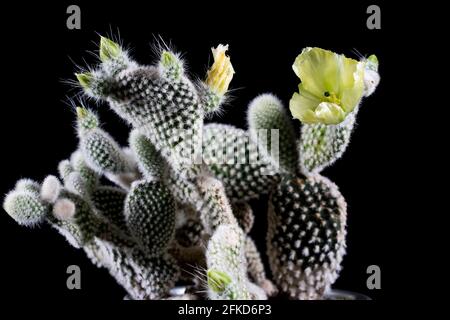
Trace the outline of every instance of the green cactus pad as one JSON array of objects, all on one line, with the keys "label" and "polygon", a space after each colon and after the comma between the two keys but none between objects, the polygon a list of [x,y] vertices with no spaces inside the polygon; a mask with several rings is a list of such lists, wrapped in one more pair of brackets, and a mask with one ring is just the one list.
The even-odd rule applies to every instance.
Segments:
[{"label": "green cactus pad", "polygon": [[142,181],[134,183],[128,194],[125,203],[125,216],[130,232],[139,242],[144,250],[152,255],[160,254],[168,245],[174,234],[175,222],[175,207],[173,199],[169,191],[160,183],[155,181],[151,182]]},{"label": "green cactus pad", "polygon": [[286,177],[272,194],[269,206],[269,223],[267,239],[267,252],[274,280],[282,292],[294,299],[319,299],[327,288],[335,281],[340,270],[342,258],[345,253],[346,215],[346,203],[336,186],[329,180],[319,175],[314,175],[307,178],[291,177]]}]

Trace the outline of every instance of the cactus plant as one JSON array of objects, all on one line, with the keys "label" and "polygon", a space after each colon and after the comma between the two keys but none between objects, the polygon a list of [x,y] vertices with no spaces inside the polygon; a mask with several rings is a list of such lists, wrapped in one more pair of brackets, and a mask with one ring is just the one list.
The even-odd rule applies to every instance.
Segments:
[{"label": "cactus plant", "polygon": [[[100,37],[99,65],[75,75],[84,94],[106,104],[131,127],[127,146],[123,147],[103,128],[97,113],[83,105],[76,108],[78,147],[72,155],[58,164],[59,178],[50,175],[41,183],[28,179],[19,180],[5,198],[3,208],[18,224],[30,227],[46,222],[59,231],[74,247],[82,249],[95,265],[106,269],[127,292],[126,299],[172,299],[171,290],[181,280],[191,282],[191,291],[182,298],[237,299],[266,299],[279,293],[298,299],[320,299],[338,275],[345,250],[346,203],[335,184],[319,174],[321,170],[339,158],[347,147],[361,98],[374,92],[379,80],[375,55],[358,62],[319,48],[306,48],[295,61],[294,70],[303,81],[289,103],[292,114],[303,122],[299,140],[280,99],[271,94],[260,95],[249,104],[248,131],[221,124],[204,125],[204,118],[218,111],[227,97],[227,91],[235,71],[226,53],[228,46],[220,45],[212,49],[214,60],[203,81],[190,81],[180,55],[167,48],[160,49],[156,64],[148,66],[134,61],[127,51],[112,40]],[[250,235],[254,220],[261,217],[247,202],[269,194],[267,248],[272,280],[266,273],[259,248]]]},{"label": "cactus plant", "polygon": [[[248,118],[249,132],[228,128],[227,139],[248,142],[235,144],[241,151],[252,154],[248,150],[265,149],[256,166],[245,166],[234,164],[219,167],[212,165],[211,170],[224,181],[228,193],[233,197],[237,186],[246,199],[260,197],[262,193],[270,194],[268,218],[267,252],[274,281],[282,293],[293,299],[320,299],[335,281],[341,268],[341,262],[345,253],[346,217],[346,203],[336,185],[319,174],[323,169],[341,157],[348,145],[361,98],[372,94],[379,82],[378,61],[373,55],[360,61],[352,60],[328,51],[316,48],[307,48],[299,56],[294,64],[294,71],[301,77],[307,74],[309,78],[301,79],[300,94],[295,93],[290,103],[292,114],[303,122],[300,139],[296,140],[292,124],[280,100],[271,94],[265,94],[254,99],[249,105]],[[260,132],[269,133],[278,128],[279,144],[277,153],[271,152],[271,138],[259,139]],[[330,105],[321,105],[320,99],[308,92],[309,87],[319,91],[320,85],[324,86],[324,104],[332,93],[336,99]],[[352,102],[341,118],[337,117],[333,110],[338,107],[338,97],[343,97]],[[214,156],[220,143],[208,137],[206,158]],[[271,176],[273,180],[268,183],[267,177],[260,170],[261,166],[267,166],[273,170],[278,167],[278,174]],[[310,108],[313,103],[317,103],[316,115]],[[219,130],[219,126],[211,125],[211,130]],[[248,192],[252,190],[259,190],[264,187],[264,192]],[[323,112],[322,107],[329,107],[331,111]],[[320,68],[324,68],[328,77],[321,73]],[[344,91],[335,93],[333,88]],[[349,99],[348,94],[356,96]]]}]

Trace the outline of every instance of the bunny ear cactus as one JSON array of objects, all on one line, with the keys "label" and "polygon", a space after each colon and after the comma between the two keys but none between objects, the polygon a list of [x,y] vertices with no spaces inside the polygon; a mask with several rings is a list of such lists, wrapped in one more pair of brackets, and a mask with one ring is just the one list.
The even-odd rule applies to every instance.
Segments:
[{"label": "bunny ear cactus", "polygon": [[93,112],[85,108],[77,107],[77,116],[78,132],[80,140],[80,148],[84,158],[91,168],[100,173],[103,174],[116,183],[126,189],[129,188],[130,180],[132,181],[134,177],[133,174],[134,169],[127,156],[112,137],[100,128],[98,119]]},{"label": "bunny ear cactus", "polygon": [[259,145],[252,140],[247,132],[229,125],[217,124],[209,124],[205,126],[203,137],[203,157],[209,168],[216,178],[223,182],[227,195],[232,202],[246,201],[258,198],[260,195],[269,193],[271,188],[279,179],[278,168],[272,159],[265,156],[265,153],[259,152]]},{"label": "bunny ear cactus", "polygon": [[[379,83],[378,59],[373,55],[359,61],[318,48],[307,48],[296,59],[293,68],[302,81],[289,104],[292,115],[302,122],[301,137],[297,137],[292,123],[280,100],[270,93],[259,96],[250,103],[248,113],[248,131],[217,124],[204,125],[205,117],[219,110],[226,98],[234,70],[227,52],[228,46],[220,45],[212,49],[213,61],[203,81],[191,82],[185,71],[185,64],[178,54],[166,48],[160,51],[157,62],[149,67],[135,62],[121,45],[101,36],[99,51],[100,64],[89,72],[75,74],[86,96],[107,102],[108,106],[132,127],[127,146],[122,148],[101,126],[97,114],[84,106],[76,108],[79,146],[69,158],[58,164],[59,178],[50,175],[41,183],[26,179],[19,180],[3,202],[4,209],[18,224],[30,227],[46,222],[60,232],[75,248],[81,248],[96,266],[105,268],[127,292],[127,299],[171,299],[170,291],[179,280],[193,281],[194,289],[199,289],[199,281],[191,271],[205,270],[206,299],[266,299],[278,292],[292,299],[320,299],[337,278],[345,252],[346,204],[336,185],[320,174],[321,170],[339,158],[347,147],[361,99],[371,95]],[[248,201],[269,195],[267,252],[275,286],[267,277],[259,250],[249,234],[258,213],[252,211]],[[185,295],[191,299],[197,295]]]},{"label": "bunny ear cactus", "polygon": [[[268,94],[257,97],[250,103],[248,112],[249,134],[234,135],[235,142],[230,144],[235,148],[240,144],[236,142],[250,136],[250,142],[244,147],[257,153],[250,162],[238,163],[226,163],[218,167],[214,161],[222,146],[207,132],[217,130],[218,125],[209,125],[205,127],[206,153],[210,168],[223,181],[232,200],[257,198],[262,194],[269,192],[269,228],[267,238],[269,261],[275,281],[282,293],[293,299],[320,299],[337,277],[345,250],[346,203],[334,184],[317,173],[341,156],[347,147],[361,98],[372,94],[379,82],[378,61],[374,55],[360,61],[352,60],[328,51],[316,48],[308,48],[296,59],[294,70],[301,78],[300,93],[295,93],[290,103],[291,113],[302,121],[301,138],[297,139],[290,121],[280,101],[272,95]],[[270,176],[274,180],[269,185],[267,178],[261,179],[259,167],[264,164],[278,170],[278,174]],[[279,137],[278,146],[273,147],[274,135]],[[241,196],[234,197],[235,192]]]},{"label": "bunny ear cactus", "polygon": [[[374,74],[378,66],[374,59],[358,61],[318,48],[307,48],[296,59],[293,68],[302,81],[299,87],[300,93],[295,93],[290,102],[291,114],[303,122],[300,143],[300,154],[297,175],[287,174],[271,195],[269,203],[269,227],[267,241],[270,264],[275,280],[281,291],[292,298],[303,299],[319,299],[336,279],[345,250],[346,202],[334,184],[317,173],[341,156],[348,144],[359,103],[364,94],[372,93],[379,80]],[[267,126],[262,116],[249,117],[250,130]],[[274,124],[272,128],[285,129],[288,125],[277,125],[276,120],[282,116],[272,116]],[[291,143],[290,150],[297,150],[291,139],[283,139],[280,144]],[[255,101],[251,106],[250,113],[259,111]],[[371,75],[365,73],[370,68]],[[263,105],[258,108],[263,111]]]},{"label": "bunny ear cactus", "polygon": [[[6,212],[20,224],[30,226],[46,222],[56,229],[76,248],[82,248],[95,265],[107,268],[111,274],[127,291],[132,299],[156,299],[166,297],[180,275],[178,266],[160,243],[152,243],[152,247],[145,247],[145,232],[136,234],[135,227],[140,216],[127,206],[127,191],[122,188],[101,185],[100,176],[130,171],[133,169],[129,164],[127,155],[107,133],[98,128],[98,118],[86,108],[79,108],[77,113],[78,117],[78,131],[80,139],[80,149],[73,153],[70,159],[61,161],[58,168],[63,184],[55,176],[49,176],[40,184],[28,179],[18,181],[16,188],[7,195],[3,206]],[[167,212],[174,212],[174,204],[170,202],[161,201],[151,209],[152,213],[159,212],[170,224],[173,219]],[[172,232],[168,226],[167,234],[159,233],[157,238],[169,241]],[[156,245],[160,245],[160,249],[152,255],[147,254]],[[161,193],[156,191],[146,198],[156,199]],[[143,218],[141,222],[144,227],[147,220]],[[134,198],[129,193],[128,198]],[[115,170],[122,167],[124,170]]]},{"label": "bunny ear cactus", "polygon": [[129,144],[131,149],[136,156],[138,165],[140,170],[146,179],[153,180],[161,180],[166,170],[167,165],[164,160],[151,142],[145,136],[135,129],[131,133],[129,139]]},{"label": "bunny ear cactus", "polygon": [[[214,236],[217,226],[227,223],[239,228],[231,209],[222,184],[208,176],[204,171],[201,149],[203,120],[206,115],[217,110],[223,101],[234,72],[230,59],[226,54],[228,47],[220,45],[213,50],[214,61],[203,83],[193,84],[185,75],[182,61],[177,54],[166,50],[161,52],[157,66],[140,66],[131,60],[119,46],[102,38],[100,50],[102,65],[95,71],[77,78],[87,94],[107,101],[114,111],[127,121],[135,128],[130,136],[130,146],[142,174],[148,179],[155,179],[167,184],[177,201],[193,205],[199,210],[204,229],[210,236]],[[140,193],[133,197],[137,190],[133,186],[126,200],[125,209],[129,230],[150,253],[154,254],[163,249],[154,238],[155,223],[164,229],[162,234],[171,234],[168,230],[173,228],[172,213],[163,215],[159,212],[163,204],[147,203],[152,210],[142,211],[143,199],[151,200],[156,190],[149,191],[146,196]],[[110,155],[117,155],[120,149],[102,134],[102,142],[95,141],[95,147],[102,145],[106,151],[99,152],[104,156],[110,149]],[[121,70],[111,71],[110,60],[126,61],[120,64]],[[85,139],[85,131],[80,134],[82,146]],[[112,171],[108,166],[100,165],[103,171]],[[110,157],[112,163],[120,163],[116,157]],[[157,213],[154,220],[146,220],[151,218],[154,211]],[[160,240],[167,244],[167,240],[163,236]],[[162,224],[157,221],[163,217]]]},{"label": "bunny ear cactus", "polygon": [[200,196],[205,199],[203,206],[200,210],[201,214],[200,216],[207,233],[211,235],[214,233],[217,227],[223,224],[232,224],[237,226],[238,222],[233,214],[230,203],[228,201],[221,182],[215,178],[209,177],[201,177],[199,180],[199,188]]},{"label": "bunny ear cactus", "polygon": [[[264,95],[251,102],[249,109],[249,129],[253,137],[255,131],[262,129],[276,129],[285,132],[279,135],[286,138],[279,141],[280,149],[292,151],[279,160],[280,164],[295,163],[295,166],[282,165],[281,180],[271,191],[269,201],[267,246],[267,253],[274,280],[281,292],[294,299],[316,299],[321,298],[326,289],[333,283],[337,276],[345,249],[346,206],[343,198],[333,184],[321,176],[307,176],[302,173],[297,155],[297,144],[292,126],[280,102],[271,95]],[[254,141],[265,147],[265,141]]]},{"label": "bunny ear cactus", "polygon": [[[136,130],[130,137],[130,146],[136,156],[140,171],[148,178],[152,176],[157,179],[163,179],[164,172],[168,172],[169,177],[167,183],[169,189],[174,193],[176,200],[193,204],[198,208],[206,231],[211,235],[218,224],[223,223],[234,217],[230,209],[221,184],[216,184],[210,189],[204,188],[204,167],[201,151],[203,120],[206,115],[217,110],[223,101],[234,72],[230,59],[226,54],[228,47],[220,45],[213,50],[214,62],[207,74],[205,81],[195,84],[185,75],[182,61],[177,54],[165,49],[160,54],[158,64],[151,66],[142,66],[130,61],[124,50],[110,42],[103,41],[99,52],[102,52],[102,44],[113,48],[106,53],[99,68],[88,75],[88,81],[79,82],[88,95],[107,101],[112,109]],[[142,239],[141,229],[143,225],[130,226],[130,231],[146,242],[143,246],[147,247],[152,243],[158,247],[153,238]],[[109,67],[105,68],[111,59],[117,59],[128,62],[123,64],[123,69],[112,74]],[[156,165],[161,156],[167,164],[167,169],[163,164]],[[141,202],[133,215],[129,215],[130,219],[140,212]]]},{"label": "bunny ear cactus", "polygon": [[[40,186],[40,192],[26,190],[16,189],[10,192],[5,199],[3,206],[6,212],[20,224],[30,226],[43,222],[48,222],[56,227],[66,235],[70,236],[69,242],[75,243],[78,248],[91,241],[95,236],[114,243],[118,243],[128,245],[128,240],[119,230],[109,226],[106,222],[95,214],[93,209],[88,202],[75,193],[69,191],[60,185],[59,180],[55,177],[49,175]],[[24,187],[22,182],[18,187]],[[73,230],[77,234],[70,234]]]},{"label": "bunny ear cactus", "polygon": [[123,189],[117,187],[109,186],[98,186],[92,193],[90,197],[92,203],[97,210],[111,223],[115,225],[124,232],[128,232],[128,227],[124,212],[125,201],[127,194]]},{"label": "bunny ear cactus", "polygon": [[[108,101],[113,110],[135,128],[139,128],[161,154],[176,170],[180,170],[186,177],[193,178],[200,173],[201,169],[197,162],[201,151],[201,143],[202,126],[205,115],[218,109],[223,101],[234,71],[229,59],[225,54],[227,46],[219,46],[213,50],[215,61],[208,73],[206,81],[195,85],[184,73],[183,63],[177,54],[167,50],[161,52],[159,63],[155,66],[143,66],[131,61],[126,52],[117,45],[110,42],[102,42],[107,47],[112,47],[104,57],[98,70],[88,74],[77,75],[78,80],[87,94],[96,98]],[[111,73],[110,60],[126,61],[121,68]]]},{"label": "bunny ear cactus", "polygon": [[37,224],[43,221],[48,211],[48,206],[41,201],[38,194],[30,190],[19,190],[22,188],[18,188],[8,194],[5,198],[3,206],[5,210],[18,224],[26,226],[32,226]]},{"label": "bunny ear cactus", "polygon": [[281,291],[294,299],[320,299],[328,288],[337,278],[345,250],[346,203],[336,186],[326,178],[318,175],[305,178],[296,177],[286,177],[273,192],[269,206],[269,226],[267,238],[267,251],[274,279]]},{"label": "bunny ear cactus", "polygon": [[134,235],[145,251],[152,255],[157,255],[164,252],[173,236],[175,225],[175,205],[172,197],[168,189],[159,182],[138,181],[133,183],[132,187],[126,198],[124,211],[130,232]]},{"label": "bunny ear cactus", "polygon": [[[61,164],[62,167],[58,170],[65,170],[66,174],[70,174],[69,170],[70,171],[74,171],[78,172],[80,176],[83,181],[86,188],[87,188],[87,192],[91,193],[98,187],[99,183],[100,175],[86,163],[83,153],[79,150],[78,150],[71,154],[70,163]],[[67,177],[65,178],[62,179],[67,179]]]},{"label": "bunny ear cactus", "polygon": [[274,161],[274,165],[280,168],[281,171],[286,172],[295,173],[297,169],[298,157],[298,153],[296,149],[291,147],[296,143],[296,135],[292,124],[280,100],[275,96],[268,94],[264,94],[254,99],[250,104],[248,108],[248,117],[249,131],[252,138],[258,145],[260,152],[265,153],[268,158]]}]

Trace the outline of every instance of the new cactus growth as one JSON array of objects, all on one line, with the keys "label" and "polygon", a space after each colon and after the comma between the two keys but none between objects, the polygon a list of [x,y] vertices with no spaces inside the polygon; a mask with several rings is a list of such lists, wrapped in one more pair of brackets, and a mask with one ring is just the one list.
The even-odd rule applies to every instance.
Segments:
[{"label": "new cactus growth", "polygon": [[210,297],[214,299],[225,300],[249,300],[251,296],[248,286],[247,268],[245,256],[245,236],[241,229],[235,225],[224,223],[218,227],[208,244],[207,255],[208,272],[207,273],[210,292]]},{"label": "new cactus growth", "polygon": [[[69,159],[62,160],[58,166],[59,178],[50,175],[40,183],[27,179],[18,180],[14,189],[6,195],[3,205],[5,210],[18,224],[30,227],[46,222],[56,229],[74,246],[83,250],[96,266],[104,267],[127,292],[126,299],[172,299],[171,290],[180,280],[192,282],[184,298],[235,299],[266,299],[279,293],[293,299],[320,299],[337,278],[345,252],[346,204],[336,185],[320,174],[321,170],[339,158],[348,145],[361,98],[373,93],[379,81],[378,60],[374,56],[358,61],[318,48],[307,48],[295,59],[294,70],[302,82],[290,102],[291,114],[303,122],[299,140],[281,100],[270,94],[261,95],[250,103],[248,113],[249,131],[222,124],[203,125],[205,117],[221,108],[235,71],[227,54],[228,46],[220,45],[212,49],[214,60],[203,81],[192,82],[185,72],[185,64],[180,55],[167,48],[160,50],[157,63],[149,66],[139,64],[116,42],[101,36],[99,51],[100,64],[89,72],[75,74],[84,94],[104,102],[131,127],[127,146],[121,146],[101,126],[100,118],[89,107],[76,107],[78,147]],[[267,276],[258,246],[249,235],[255,219],[260,219],[262,214],[253,211],[247,201],[258,198],[269,194],[267,249],[272,279]]]}]

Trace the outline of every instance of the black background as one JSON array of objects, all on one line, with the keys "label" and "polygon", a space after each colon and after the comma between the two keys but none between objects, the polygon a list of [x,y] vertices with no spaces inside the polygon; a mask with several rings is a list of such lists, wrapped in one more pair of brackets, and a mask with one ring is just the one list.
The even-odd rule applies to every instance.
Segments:
[{"label": "black background", "polygon": [[[393,264],[389,257],[396,255],[398,243],[391,236],[391,221],[398,212],[391,203],[394,189],[401,189],[402,182],[392,175],[393,155],[403,147],[395,142],[402,133],[394,130],[395,116],[383,117],[394,79],[391,75],[399,55],[395,48],[402,40],[396,37],[394,13],[384,4],[380,4],[382,13],[382,30],[366,29],[366,9],[369,3],[353,4],[349,2],[329,3],[303,1],[275,2],[270,5],[220,2],[194,5],[180,5],[173,2],[140,2],[102,3],[74,2],[81,6],[81,30],[67,30],[66,25],[68,3],[55,2],[51,4],[14,4],[2,13],[10,17],[9,24],[2,23],[3,40],[10,49],[4,50],[2,94],[5,98],[2,104],[2,173],[0,193],[5,194],[20,177],[42,180],[48,174],[56,174],[57,162],[69,156],[77,144],[74,128],[74,114],[66,99],[78,92],[63,81],[74,78],[75,63],[85,66],[95,64],[95,57],[86,51],[97,51],[98,35],[119,35],[124,44],[132,49],[132,56],[141,63],[153,63],[151,45],[160,36],[178,51],[183,53],[191,74],[203,77],[211,60],[210,48],[220,43],[228,43],[236,74],[231,84],[234,98],[223,115],[210,120],[245,128],[247,103],[259,93],[272,92],[287,104],[299,81],[290,67],[297,56],[305,46],[317,46],[355,57],[353,48],[367,56],[375,52],[380,62],[381,82],[375,94],[363,101],[350,146],[342,159],[322,173],[337,184],[348,202],[348,248],[341,275],[334,287],[366,294],[380,302],[392,295]],[[30,229],[18,226],[4,211],[0,216],[1,284],[10,297],[46,299],[73,298],[103,300],[120,300],[125,293],[104,270],[92,266],[82,251],[72,248],[53,230],[46,226]],[[126,143],[128,128],[104,105],[90,102],[98,111],[105,128],[121,143]],[[66,267],[72,264],[80,265],[82,272],[82,290],[66,290]],[[252,235],[263,245],[265,230],[265,201],[253,202],[258,217]],[[380,265],[382,273],[382,290],[368,290],[366,286],[366,268],[372,264]]]}]

